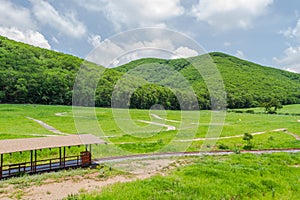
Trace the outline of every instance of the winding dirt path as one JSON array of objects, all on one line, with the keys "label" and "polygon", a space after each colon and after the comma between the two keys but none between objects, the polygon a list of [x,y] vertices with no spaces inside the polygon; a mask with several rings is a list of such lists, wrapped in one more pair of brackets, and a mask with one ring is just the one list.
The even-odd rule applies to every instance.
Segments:
[{"label": "winding dirt path", "polygon": [[64,133],[55,128],[40,120],[29,117],[26,117],[27,119],[32,120],[36,122],[45,128],[49,131],[56,134],[63,135],[69,135],[68,133]]},{"label": "winding dirt path", "polygon": [[154,122],[143,120],[137,120],[140,122],[151,124],[159,126],[166,127],[167,129],[167,131],[176,130],[176,127],[171,125],[168,125],[160,123]]},{"label": "winding dirt path", "polygon": [[300,136],[296,134],[291,132],[285,131],[286,134],[293,136],[296,140],[300,140]]},{"label": "winding dirt path", "polygon": [[[232,136],[227,136],[215,138],[198,138],[182,140],[175,140],[178,142],[183,142],[196,141],[213,140],[225,139],[236,138],[242,137],[245,135],[236,135]],[[259,132],[251,133],[251,135],[257,135],[264,134],[270,132],[281,132],[281,131],[288,134],[293,136],[297,140],[299,140],[300,138],[298,135],[291,133],[287,132],[285,128],[278,128],[280,129],[275,129],[275,130]]]},{"label": "winding dirt path", "polygon": [[[143,154],[139,154],[124,156],[118,156],[110,157],[95,159],[93,161],[98,164],[110,162],[119,162],[127,160],[148,159],[155,159],[173,157],[197,156],[212,155],[212,156],[217,155],[224,155],[235,154],[235,152],[233,151],[212,151],[204,152],[206,151],[202,152],[171,152],[161,153]],[[266,153],[267,154],[278,153],[282,152],[283,153],[298,153],[300,152],[300,148],[294,148],[296,149],[290,148],[292,149],[273,149],[253,150],[241,150],[240,153],[262,154]]]},{"label": "winding dirt path", "polygon": [[65,112],[61,113],[55,113],[55,116],[67,116],[67,113]]},{"label": "winding dirt path", "polygon": [[155,114],[151,114],[151,116],[155,117],[154,118],[166,121],[179,123],[181,122],[176,120],[171,120],[163,118]]}]

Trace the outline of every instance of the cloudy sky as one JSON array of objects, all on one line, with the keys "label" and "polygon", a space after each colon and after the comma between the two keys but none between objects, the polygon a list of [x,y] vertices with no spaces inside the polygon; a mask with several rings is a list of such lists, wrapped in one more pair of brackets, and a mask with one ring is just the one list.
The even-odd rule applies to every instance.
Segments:
[{"label": "cloudy sky", "polygon": [[[96,47],[104,41],[108,41],[113,35],[136,28],[153,27],[159,27],[177,31],[190,37],[196,41],[208,52],[216,51],[223,52],[265,65],[284,69],[300,73],[300,0],[171,0],[68,0],[0,0],[0,35],[37,46],[75,55],[84,58]],[[194,55],[194,50],[182,46],[173,50],[178,50],[185,56]],[[166,45],[173,46],[168,42],[158,41],[161,46]],[[106,45],[115,45],[111,42]]]}]

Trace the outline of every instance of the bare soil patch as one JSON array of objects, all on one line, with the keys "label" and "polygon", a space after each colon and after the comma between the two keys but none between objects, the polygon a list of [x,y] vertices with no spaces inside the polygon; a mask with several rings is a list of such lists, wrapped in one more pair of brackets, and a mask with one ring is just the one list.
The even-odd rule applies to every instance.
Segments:
[{"label": "bare soil patch", "polygon": [[47,179],[43,181],[40,185],[30,185],[24,188],[19,188],[18,186],[11,184],[6,185],[2,188],[0,188],[0,199],[25,199],[23,200],[41,199],[46,200],[61,199],[71,194],[76,194],[90,192],[97,190],[98,192],[103,187],[117,183],[128,182],[149,178],[155,175],[165,175],[171,169],[186,163],[187,162],[180,162],[170,159],[156,159],[154,160],[143,160],[125,161],[120,163],[116,163],[114,167],[120,169],[124,168],[129,169],[130,173],[123,175],[118,175],[111,177],[107,177],[103,176],[103,171],[99,170],[99,172],[94,173],[82,176],[77,175],[58,179]]}]

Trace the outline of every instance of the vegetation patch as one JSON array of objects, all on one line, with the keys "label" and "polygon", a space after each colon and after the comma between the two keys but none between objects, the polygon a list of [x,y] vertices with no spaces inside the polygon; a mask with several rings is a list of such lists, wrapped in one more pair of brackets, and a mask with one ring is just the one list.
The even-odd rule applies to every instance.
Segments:
[{"label": "vegetation patch", "polygon": [[241,154],[237,155],[195,158],[193,164],[177,168],[167,176],[156,176],[149,179],[126,183],[121,183],[110,186],[100,192],[70,196],[66,199],[162,199],[288,199],[300,199],[300,184],[299,179],[300,173],[299,169],[288,166],[300,163],[300,158],[299,154],[283,154],[262,155]]}]

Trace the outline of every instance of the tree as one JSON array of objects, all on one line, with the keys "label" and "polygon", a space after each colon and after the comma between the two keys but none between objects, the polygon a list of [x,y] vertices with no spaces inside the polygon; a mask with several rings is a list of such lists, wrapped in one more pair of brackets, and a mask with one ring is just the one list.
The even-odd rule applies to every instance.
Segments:
[{"label": "tree", "polygon": [[244,133],[243,140],[247,141],[247,143],[243,148],[246,150],[251,150],[253,148],[253,144],[251,142],[252,138],[253,140],[253,135],[252,135],[249,133]]},{"label": "tree", "polygon": [[277,113],[277,109],[281,109],[283,107],[280,102],[276,99],[272,99],[268,102],[266,102],[262,105],[265,107],[265,112],[268,114],[275,114]]}]

